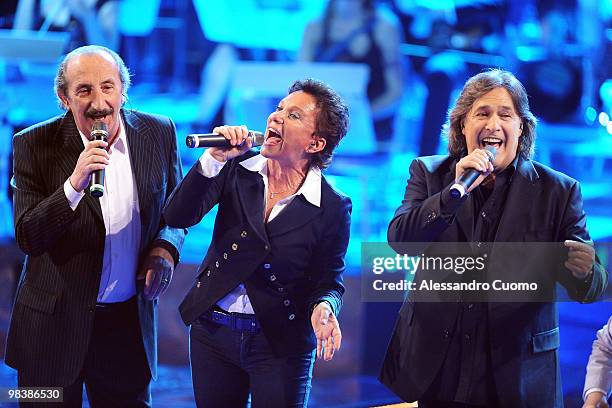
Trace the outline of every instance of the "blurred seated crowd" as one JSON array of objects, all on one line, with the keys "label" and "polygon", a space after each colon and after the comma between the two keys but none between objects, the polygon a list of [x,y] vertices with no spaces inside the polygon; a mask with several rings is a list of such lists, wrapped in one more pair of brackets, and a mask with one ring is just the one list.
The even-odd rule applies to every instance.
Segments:
[{"label": "blurred seated crowd", "polygon": [[[391,151],[406,129],[394,125],[402,115],[423,118],[414,149],[419,155],[436,153],[439,148],[439,133],[454,92],[470,76],[489,66],[501,66],[514,72],[527,86],[534,112],[542,119],[553,122],[570,122],[580,117],[580,109],[591,105],[598,110],[604,103],[598,89],[607,78],[610,54],[610,12],[603,2],[570,0],[529,0],[522,2],[483,0],[448,2],[428,2],[416,0],[320,0],[319,15],[294,25],[302,39],[301,44],[293,49],[275,46],[283,31],[252,47],[232,41],[232,36],[206,35],[213,19],[201,17],[213,12],[204,0],[160,0],[138,4],[130,0],[6,0],[0,6],[0,28],[7,30],[34,30],[40,33],[63,31],[70,33],[65,52],[87,43],[104,45],[119,52],[132,70],[134,86],[152,94],[169,92],[200,95],[192,125],[202,132],[224,123],[224,106],[234,65],[241,61],[285,61],[362,63],[370,68],[366,92],[369,101],[378,152]],[[253,20],[257,20],[257,11],[280,10],[290,14],[305,6],[305,2],[281,0],[255,1],[233,1],[226,11],[248,10]],[[10,85],[28,75],[15,61],[6,61],[0,79]],[[135,10],[152,15],[152,24],[140,32],[132,27],[138,20]],[[232,32],[245,28],[224,23]]]}]

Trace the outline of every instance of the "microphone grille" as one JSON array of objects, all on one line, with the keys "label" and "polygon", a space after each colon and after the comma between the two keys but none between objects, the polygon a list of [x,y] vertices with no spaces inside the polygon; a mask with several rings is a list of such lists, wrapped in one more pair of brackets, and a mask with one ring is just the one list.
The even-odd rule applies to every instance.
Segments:
[{"label": "microphone grille", "polygon": [[101,121],[95,121],[92,127],[91,134],[94,138],[98,137],[103,138],[107,138],[108,136],[108,129],[107,124]]},{"label": "microphone grille", "polygon": [[494,161],[497,153],[497,149],[491,146],[486,146],[485,149],[489,157],[489,159],[492,163]]},{"label": "microphone grille", "polygon": [[264,143],[265,138],[263,133],[258,131],[250,131],[248,135],[252,137],[252,145],[253,147],[260,146]]}]

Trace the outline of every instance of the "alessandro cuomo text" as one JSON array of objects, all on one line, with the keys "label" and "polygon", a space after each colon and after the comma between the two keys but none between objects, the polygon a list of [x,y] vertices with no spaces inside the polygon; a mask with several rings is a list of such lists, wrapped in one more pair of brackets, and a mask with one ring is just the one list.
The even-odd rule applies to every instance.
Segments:
[{"label": "alessandro cuomo text", "polygon": [[481,282],[474,280],[467,282],[436,282],[432,280],[424,280],[418,283],[403,279],[391,282],[388,282],[378,279],[373,281],[373,289],[377,291],[404,291],[408,290],[431,291],[488,291],[492,290],[497,291],[537,291],[539,285],[534,282],[507,282],[500,280],[495,280],[491,283],[485,282]]}]

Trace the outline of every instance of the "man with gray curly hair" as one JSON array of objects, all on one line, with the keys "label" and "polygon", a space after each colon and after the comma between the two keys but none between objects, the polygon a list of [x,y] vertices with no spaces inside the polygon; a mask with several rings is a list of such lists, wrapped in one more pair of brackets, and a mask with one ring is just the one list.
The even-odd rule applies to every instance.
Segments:
[{"label": "man with gray curly hair", "polygon": [[[606,285],[607,273],[597,260],[589,236],[578,182],[531,159],[534,150],[536,119],[530,111],[525,87],[510,72],[494,69],[473,76],[467,81],[444,127],[449,143],[449,155],[421,157],[412,162],[404,199],[388,226],[388,241],[396,247],[405,242],[436,243],[470,243],[473,254],[494,258],[494,242],[536,242],[563,243],[567,249],[562,261],[541,271],[553,288],[557,282],[564,286],[572,299],[581,302],[593,302],[602,294]],[[563,407],[558,354],[560,340],[555,299],[540,299],[530,302],[515,299],[509,303],[492,300],[490,292],[475,301],[458,292],[452,302],[419,302],[419,293],[410,293],[401,310],[380,375],[381,381],[406,401],[419,400],[419,407]],[[475,171],[476,178],[456,195],[451,192],[464,174]],[[524,272],[511,265],[503,264],[500,272],[513,275]],[[490,268],[481,274],[473,273],[469,278],[486,279],[496,272]],[[432,278],[428,271],[419,270],[414,278],[416,282]]]}]

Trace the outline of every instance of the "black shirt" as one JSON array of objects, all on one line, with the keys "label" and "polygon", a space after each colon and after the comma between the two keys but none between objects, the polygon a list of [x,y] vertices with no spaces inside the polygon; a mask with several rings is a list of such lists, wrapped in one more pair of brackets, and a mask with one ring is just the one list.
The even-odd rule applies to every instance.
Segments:
[{"label": "black shirt", "polygon": [[[459,311],[451,337],[448,351],[439,374],[427,394],[428,398],[443,401],[449,401],[490,407],[496,405],[495,386],[493,380],[489,344],[487,303],[461,301]],[[481,256],[488,251],[487,244],[494,241],[497,230],[503,211],[512,178],[518,165],[518,156],[507,168],[497,175],[493,186],[478,186],[462,204],[473,208],[473,218],[471,236],[466,237],[472,245],[475,256]],[[475,280],[484,281],[484,272],[480,275],[465,273],[462,278],[467,281]]]}]

